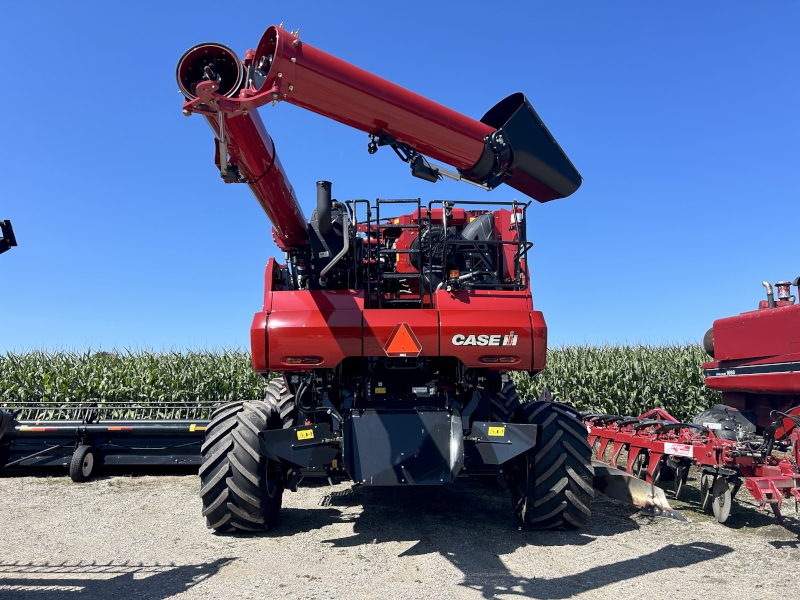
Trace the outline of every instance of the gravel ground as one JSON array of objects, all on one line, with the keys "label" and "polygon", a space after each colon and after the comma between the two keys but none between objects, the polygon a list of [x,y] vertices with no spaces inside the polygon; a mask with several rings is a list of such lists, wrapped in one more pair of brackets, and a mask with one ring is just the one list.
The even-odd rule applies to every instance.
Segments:
[{"label": "gravel ground", "polygon": [[578,532],[527,532],[515,527],[507,494],[468,480],[440,488],[372,489],[343,484],[331,487],[316,485],[285,493],[281,521],[275,531],[260,535],[217,535],[206,529],[200,514],[197,476],[109,476],[74,485],[67,477],[0,477],[0,599],[67,598],[341,598],[597,598],[749,598],[791,597],[800,579],[800,524],[791,504],[786,502],[786,527],[779,526],[772,515],[757,511],[745,489],[740,491],[729,522],[724,526],[697,511],[697,481],[692,481],[686,503],[675,503],[688,519],[688,523],[638,516],[635,510],[602,497],[596,500],[588,527]]}]

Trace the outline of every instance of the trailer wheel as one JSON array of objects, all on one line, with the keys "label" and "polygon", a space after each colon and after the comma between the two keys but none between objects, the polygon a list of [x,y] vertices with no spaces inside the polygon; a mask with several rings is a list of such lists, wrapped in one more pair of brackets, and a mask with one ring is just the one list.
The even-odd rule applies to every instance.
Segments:
[{"label": "trailer wheel", "polygon": [[541,425],[541,435],[535,447],[513,465],[509,483],[513,506],[518,522],[527,529],[554,529],[571,530],[584,526],[590,514],[590,504],[594,495],[593,482],[594,472],[591,461],[591,450],[586,429],[576,411],[568,405],[546,401],[536,401],[522,406],[520,422]]},{"label": "trailer wheel", "polygon": [[259,432],[281,428],[282,424],[278,408],[280,398],[270,386],[264,401],[235,402],[219,408],[209,424],[201,451],[202,463],[199,472],[201,483],[200,495],[203,502],[202,514],[206,519],[208,527],[222,533],[238,530],[251,531],[263,531],[272,528],[276,523],[281,506],[284,484],[280,465],[259,454]]},{"label": "trailer wheel", "polygon": [[730,514],[732,501],[732,496],[730,487],[727,481],[724,477],[718,477],[714,483],[711,490],[711,507],[716,520],[720,523],[724,523],[728,518]]},{"label": "trailer wheel", "polygon": [[80,445],[74,452],[70,463],[69,472],[72,481],[78,483],[87,481],[90,477],[94,466],[94,454],[90,445]]}]

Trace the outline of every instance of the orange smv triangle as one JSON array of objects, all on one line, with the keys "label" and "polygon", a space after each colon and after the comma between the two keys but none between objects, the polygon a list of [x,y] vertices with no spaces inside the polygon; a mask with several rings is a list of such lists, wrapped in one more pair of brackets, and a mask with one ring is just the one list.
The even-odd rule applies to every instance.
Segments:
[{"label": "orange smv triangle", "polygon": [[388,357],[417,357],[421,352],[421,345],[411,329],[407,323],[398,323],[388,340],[384,349]]}]

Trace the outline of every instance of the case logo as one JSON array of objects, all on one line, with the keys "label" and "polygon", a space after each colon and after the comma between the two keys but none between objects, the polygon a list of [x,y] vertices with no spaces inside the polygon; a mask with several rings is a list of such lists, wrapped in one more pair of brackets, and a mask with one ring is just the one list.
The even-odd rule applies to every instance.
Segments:
[{"label": "case logo", "polygon": [[512,330],[509,334],[503,335],[499,334],[495,335],[480,334],[476,335],[471,334],[466,336],[462,334],[457,334],[452,337],[452,344],[456,346],[517,346],[518,336]]}]

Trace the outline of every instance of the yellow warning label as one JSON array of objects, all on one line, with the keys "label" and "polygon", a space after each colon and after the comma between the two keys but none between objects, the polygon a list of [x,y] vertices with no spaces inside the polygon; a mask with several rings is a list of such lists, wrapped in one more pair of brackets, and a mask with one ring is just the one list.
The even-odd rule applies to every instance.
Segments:
[{"label": "yellow warning label", "polygon": [[206,431],[206,426],[199,426],[195,424],[191,424],[189,428],[190,432],[199,431]]},{"label": "yellow warning label", "polygon": [[375,389],[375,393],[378,394],[386,394],[386,387],[376,387]]},{"label": "yellow warning label", "polygon": [[337,469],[338,467],[338,463],[337,459],[333,459],[331,465],[331,466],[333,469]]},{"label": "yellow warning label", "polygon": [[300,440],[309,439],[313,439],[314,437],[314,433],[313,429],[310,429],[306,430],[298,430],[297,433],[297,439]]},{"label": "yellow warning label", "polygon": [[488,430],[488,435],[490,436],[501,437],[505,436],[505,427],[489,427]]}]

